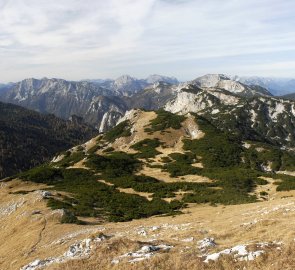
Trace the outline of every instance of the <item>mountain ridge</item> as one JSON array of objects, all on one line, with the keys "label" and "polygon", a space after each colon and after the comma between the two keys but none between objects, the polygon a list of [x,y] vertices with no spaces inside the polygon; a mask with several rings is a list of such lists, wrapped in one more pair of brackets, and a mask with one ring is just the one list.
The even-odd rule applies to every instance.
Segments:
[{"label": "mountain ridge", "polygon": [[[221,111],[217,106],[232,105],[242,106],[238,104],[242,99],[247,100],[256,99],[261,101],[262,97],[266,97],[264,102],[272,102],[279,103],[283,106],[283,101],[279,98],[272,97],[271,93],[263,87],[243,84],[225,75],[219,74],[207,74],[192,81],[183,83],[177,83],[173,78],[156,75],[151,75],[153,84],[147,84],[146,80],[138,80],[128,75],[122,76],[117,80],[109,80],[98,83],[94,83],[86,81],[78,82],[70,82],[59,79],[46,79],[41,80],[31,79],[26,80],[14,85],[11,89],[0,94],[0,100],[7,102],[13,103],[35,110],[48,113],[52,113],[62,118],[67,119],[74,114],[84,118],[86,122],[94,126],[101,132],[109,130],[120,118],[124,116],[125,112],[133,108],[141,108],[149,110],[156,110],[162,108],[167,108],[173,112],[181,111],[177,106],[186,106],[188,111],[198,112],[208,106],[207,111],[214,105],[215,109]],[[264,113],[264,121],[275,120],[268,114]],[[286,137],[286,132],[284,131],[279,135]],[[294,119],[289,114],[288,119]],[[174,83],[168,83],[171,79]],[[271,111],[276,110],[271,107]],[[177,99],[180,103],[177,105]],[[270,107],[269,103],[266,107]]]}]

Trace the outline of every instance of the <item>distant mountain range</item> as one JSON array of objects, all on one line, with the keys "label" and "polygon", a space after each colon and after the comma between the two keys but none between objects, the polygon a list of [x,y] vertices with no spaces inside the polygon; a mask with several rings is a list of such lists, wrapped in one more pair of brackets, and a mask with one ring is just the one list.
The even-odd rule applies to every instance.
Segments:
[{"label": "distant mountain range", "polygon": [[267,89],[274,95],[276,96],[280,96],[295,92],[295,79],[293,78],[282,78],[262,77],[255,76],[249,77],[245,77],[233,76],[232,79],[243,83],[249,85],[258,85]]},{"label": "distant mountain range", "polygon": [[51,113],[66,120],[72,115],[77,115],[84,118],[86,122],[94,126],[102,132],[115,125],[118,119],[124,115],[125,111],[129,109],[128,104],[132,107],[132,101],[128,103],[129,97],[158,82],[179,83],[175,78],[156,75],[152,75],[145,80],[140,80],[124,75],[115,80],[105,80],[83,81],[77,82],[58,79],[50,79],[44,78],[39,80],[31,78],[14,84],[6,85],[2,86],[3,91],[0,91],[0,101],[16,104],[43,113]]},{"label": "distant mountain range", "polygon": [[[220,114],[230,116],[233,111],[239,110],[245,119],[240,119],[248,129],[254,126],[266,127],[270,125],[272,132],[258,131],[260,137],[266,136],[271,141],[285,145],[293,146],[294,136],[294,114],[293,103],[280,98],[274,97],[270,91],[262,86],[253,83],[263,84],[264,80],[260,81],[227,76],[220,74],[208,74],[187,82],[180,83],[176,78],[157,75],[152,75],[145,79],[138,79],[125,75],[115,80],[91,80],[76,82],[59,79],[27,79],[9,86],[3,87],[0,96],[1,101],[15,104],[44,113],[50,113],[67,120],[73,115],[81,117],[88,123],[95,127],[101,132],[107,131],[116,124],[119,119],[124,116],[126,111],[135,108],[140,108],[148,110],[154,110],[165,108],[172,112],[203,112],[216,117]],[[244,113],[238,108],[244,108]],[[284,96],[288,98],[293,96]]]},{"label": "distant mountain range", "polygon": [[[290,234],[285,232],[294,217],[295,163],[295,100],[291,99],[293,95],[278,97],[262,86],[220,74],[208,74],[188,82],[180,83],[172,78],[154,75],[142,81],[126,75],[116,80],[102,80],[74,82],[57,79],[28,79],[8,87],[3,86],[0,96],[2,100],[35,109],[31,110],[12,104],[0,103],[0,178],[19,173],[1,182],[0,220],[1,236],[5,245],[1,252],[0,269],[12,269],[32,270],[49,267],[57,269],[96,269],[127,268],[145,269],[150,268],[179,269],[179,261],[184,261],[183,268],[188,269],[235,269],[243,267],[273,269],[275,256],[279,255],[280,261],[286,262],[286,254],[292,270],[293,246],[289,244]],[[264,255],[254,264],[249,264],[260,255]],[[269,238],[269,231],[276,233],[275,238]],[[220,261],[210,262],[211,258],[220,257]],[[92,125],[84,124],[82,117]],[[172,264],[167,264],[167,258],[172,260]],[[59,119],[50,112],[66,119]],[[147,241],[153,237],[154,244]],[[218,220],[210,218],[219,215]],[[255,237],[261,232],[261,238]]]},{"label": "distant mountain range", "polygon": [[156,83],[161,82],[172,84],[177,84],[180,82],[174,77],[170,77],[159,75],[153,74],[155,75],[151,75],[145,79],[139,79],[132,77],[128,75],[124,75],[114,80],[109,79],[105,80],[87,80],[101,87],[111,90],[113,94],[127,96],[131,96],[139,92],[147,87]]},{"label": "distant mountain range", "polygon": [[96,135],[97,131],[90,126],[83,123],[79,117],[73,117],[68,121],[63,120],[58,118],[53,115],[46,115],[14,105],[0,102],[0,179],[4,177],[9,176],[38,165],[52,158],[56,153],[67,149]]}]

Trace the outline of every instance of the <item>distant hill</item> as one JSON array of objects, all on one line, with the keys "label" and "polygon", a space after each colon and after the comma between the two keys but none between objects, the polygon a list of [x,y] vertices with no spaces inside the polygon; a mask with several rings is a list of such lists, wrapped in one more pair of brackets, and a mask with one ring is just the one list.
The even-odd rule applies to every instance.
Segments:
[{"label": "distant hill", "polygon": [[65,150],[94,136],[97,132],[95,129],[83,123],[79,117],[72,117],[72,121],[66,121],[58,118],[53,115],[45,115],[14,105],[0,102],[0,178],[6,177],[35,166],[45,162],[52,158],[58,152]]},{"label": "distant hill", "polygon": [[288,94],[281,97],[288,99],[295,100],[295,93],[291,93],[293,94]]},{"label": "distant hill", "polygon": [[132,105],[137,98],[128,103],[130,107],[127,107],[125,100],[140,93],[144,89],[160,82],[166,82],[170,84],[178,82],[176,78],[157,75],[152,75],[145,79],[137,79],[128,75],[124,75],[114,80],[96,80],[78,81],[78,82],[52,78],[35,79],[31,78],[12,84],[0,86],[0,101],[11,103],[35,110],[42,113],[51,113],[63,119],[67,119],[74,114],[80,116],[88,123],[96,127],[99,131],[103,132],[113,127],[116,123]]},{"label": "distant hill", "polygon": [[231,79],[238,81],[247,85],[258,85],[269,90],[273,95],[278,96],[284,95],[295,91],[295,79],[291,78],[285,78],[265,77],[254,76],[248,77],[243,77],[235,76]]},{"label": "distant hill", "polygon": [[76,82],[59,79],[50,79],[44,78],[39,80],[31,78],[30,79],[26,79],[13,85],[7,90],[0,92],[0,100],[3,102],[12,103],[18,105],[43,113],[51,113],[56,116],[67,120],[72,115],[76,115],[82,117],[88,123],[99,128],[102,121],[112,123],[113,126],[115,121],[119,119],[124,113],[126,109],[123,102],[116,97],[114,92],[93,83],[84,81],[82,82]]}]

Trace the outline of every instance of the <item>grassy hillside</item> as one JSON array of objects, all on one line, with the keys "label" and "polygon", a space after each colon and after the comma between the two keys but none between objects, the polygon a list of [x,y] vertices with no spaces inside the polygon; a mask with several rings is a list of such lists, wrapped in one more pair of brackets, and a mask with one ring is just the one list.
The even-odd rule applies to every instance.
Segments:
[{"label": "grassy hillside", "polygon": [[[255,202],[258,198],[255,192],[256,187],[269,184],[262,177],[270,177],[277,180],[277,191],[295,189],[295,176],[279,176],[273,173],[279,170],[294,170],[295,155],[270,144],[252,141],[247,141],[247,148],[240,135],[223,132],[206,119],[197,115],[186,117],[174,115],[161,110],[156,113],[146,112],[141,112],[137,119],[132,121],[126,120],[104,135],[99,137],[91,148],[82,145],[74,152],[68,152],[61,161],[41,166],[20,175],[22,179],[50,185],[52,190],[62,191],[69,195],[61,195],[53,197],[48,201],[48,205],[54,209],[63,208],[67,210],[68,218],[62,221],[80,223],[79,217],[95,217],[101,220],[118,221],[124,221],[156,215],[169,214],[177,214],[189,203],[209,203],[213,205],[220,204],[228,205]],[[188,130],[194,125],[203,132],[204,136],[197,138],[190,137]],[[139,125],[147,116],[151,117],[148,125]],[[263,167],[269,167],[268,173]]]}]

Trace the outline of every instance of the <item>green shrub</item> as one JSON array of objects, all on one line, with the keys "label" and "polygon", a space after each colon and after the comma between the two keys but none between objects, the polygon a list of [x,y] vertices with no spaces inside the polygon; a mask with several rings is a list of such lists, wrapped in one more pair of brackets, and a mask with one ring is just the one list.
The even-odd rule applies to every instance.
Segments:
[{"label": "green shrub", "polygon": [[187,151],[189,152],[185,152],[184,154],[180,153],[175,153],[169,154],[169,157],[178,162],[187,164],[191,164],[196,162],[196,155],[191,152]]},{"label": "green shrub", "polygon": [[175,161],[165,164],[163,167],[164,171],[165,171],[169,172],[171,177],[176,177],[180,176],[196,174],[200,174],[200,169],[192,166],[189,164]]},{"label": "green shrub", "polygon": [[62,160],[53,164],[56,166],[61,167],[67,167],[71,166],[85,158],[86,156],[83,151],[78,151],[76,152],[75,152],[68,154]]},{"label": "green shrub", "polygon": [[131,136],[130,121],[127,120],[120,123],[112,129],[105,134],[104,139],[110,142],[114,142],[117,138],[124,137],[126,137]]},{"label": "green shrub", "polygon": [[204,133],[205,131],[205,136],[200,139],[192,140],[184,139],[184,149],[192,152],[196,155],[202,156],[202,161],[204,166],[208,168],[221,167],[230,167],[234,166],[239,165],[241,161],[241,157],[242,149],[241,143],[238,138],[225,133],[221,131],[216,128],[209,122],[205,119],[197,116],[196,121]]},{"label": "green shrub", "polygon": [[278,185],[276,190],[279,191],[286,191],[295,190],[295,176],[293,176],[282,174],[271,174],[270,177],[281,180],[274,183]]},{"label": "green shrub", "polygon": [[138,158],[152,158],[161,153],[155,149],[160,146],[162,143],[158,140],[160,139],[145,139],[141,141],[140,141],[135,144],[131,146],[131,148],[140,152],[135,156]]},{"label": "green shrub", "polygon": [[170,128],[175,129],[179,129],[181,128],[181,124],[185,119],[185,117],[168,112],[162,109],[161,109],[156,112],[157,113],[157,117],[154,119],[150,121],[150,127],[145,129],[146,133],[147,132],[164,131],[166,129]]},{"label": "green shrub", "polygon": [[140,168],[141,162],[136,159],[135,159],[134,155],[131,155],[124,152],[112,152],[112,153],[106,156],[96,155],[90,155],[87,160],[86,163],[87,166],[109,177],[113,177],[132,174],[134,172],[138,169]]},{"label": "green shrub", "polygon": [[167,157],[162,157],[161,160],[162,163],[168,163],[172,162],[171,158]]},{"label": "green shrub", "polygon": [[56,183],[60,181],[62,181],[63,177],[61,171],[58,169],[51,167],[48,165],[44,165],[32,169],[19,175],[20,178],[39,183],[45,183],[49,185],[55,184]]},{"label": "green shrub", "polygon": [[103,147],[99,144],[97,144],[95,145],[88,150],[87,153],[90,155],[95,154],[98,150],[102,148]]},{"label": "green shrub", "polygon": [[105,153],[113,152],[115,149],[113,147],[109,147],[105,149],[102,151]]}]

